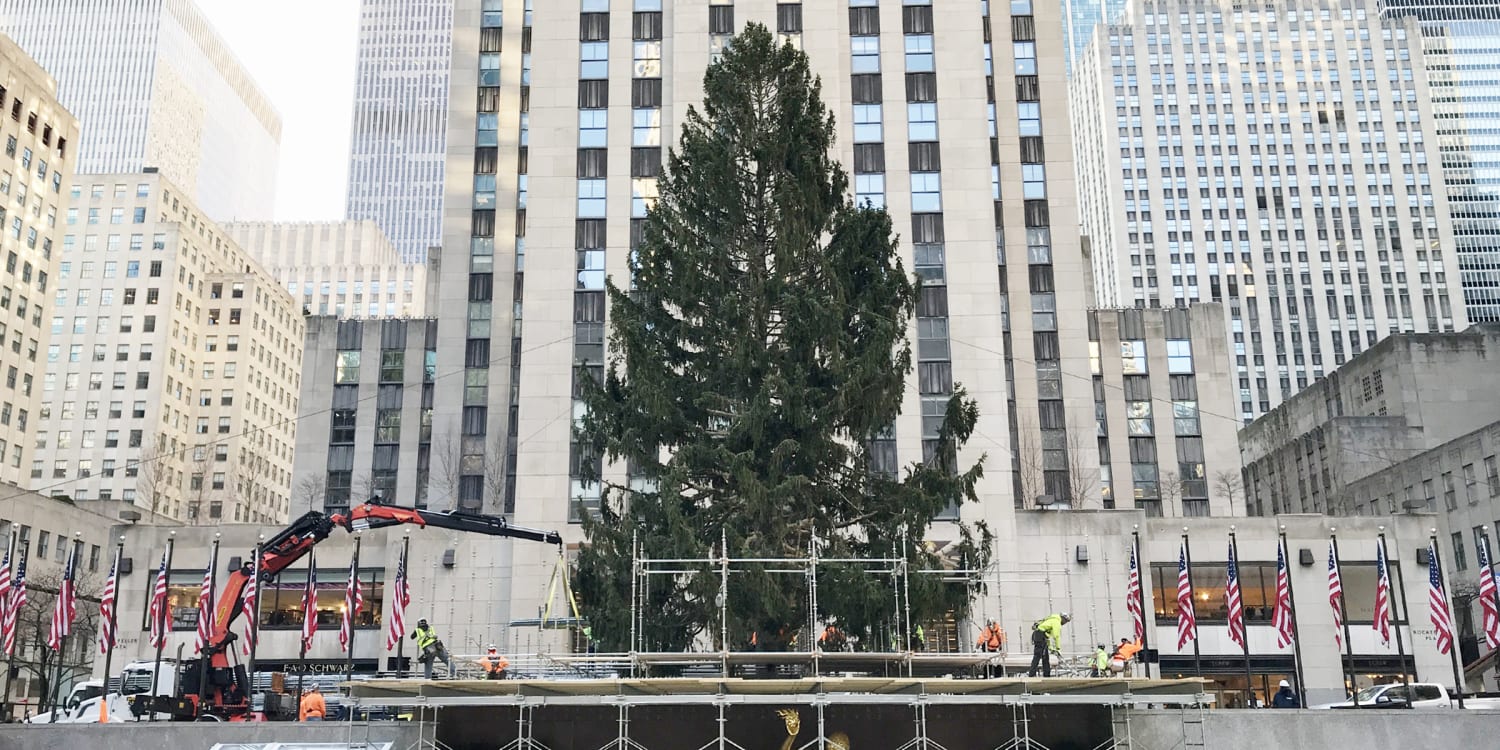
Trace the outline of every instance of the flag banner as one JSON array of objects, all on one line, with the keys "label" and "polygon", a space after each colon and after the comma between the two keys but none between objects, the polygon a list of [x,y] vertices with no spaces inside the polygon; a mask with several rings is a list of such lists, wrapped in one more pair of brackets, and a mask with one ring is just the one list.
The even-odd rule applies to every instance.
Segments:
[{"label": "flag banner", "polygon": [[1186,541],[1180,547],[1178,593],[1177,597],[1178,609],[1178,648],[1182,649],[1188,642],[1196,640],[1197,635],[1195,614],[1192,596],[1192,589],[1187,558]]},{"label": "flag banner", "polygon": [[1343,645],[1343,609],[1341,605],[1342,589],[1335,544],[1330,540],[1328,563],[1328,577],[1329,601],[1332,609],[1336,643],[1342,651]]},{"label": "flag banner", "polygon": [[76,614],[76,594],[74,583],[76,553],[70,553],[67,560],[57,596],[54,605],[51,624],[47,638],[47,646],[54,651],[60,651],[65,639],[71,632],[74,618]]},{"label": "flag banner", "polygon": [[405,635],[404,621],[405,611],[410,601],[410,590],[407,577],[407,554],[404,548],[398,561],[398,565],[393,583],[392,595],[389,603],[390,611],[388,612],[389,622],[387,637],[387,650],[392,650],[401,642]]},{"label": "flag banner", "polygon": [[1294,625],[1289,572],[1284,548],[1278,542],[1278,560],[1276,584],[1276,598],[1273,619],[1273,623],[1278,635],[1278,647],[1284,648],[1294,642]]},{"label": "flag banner", "polygon": [[1127,598],[1126,607],[1131,616],[1134,629],[1134,639],[1139,640],[1144,639],[1145,627],[1141,603],[1142,589],[1140,571],[1135,549],[1132,544],[1129,561],[1129,568],[1126,594]]},{"label": "flag banner", "polygon": [[1377,576],[1372,627],[1380,637],[1382,645],[1389,645],[1390,639],[1391,595],[1391,586],[1388,567],[1385,559],[1384,543],[1380,542],[1377,546]]},{"label": "flag banner", "polygon": [[116,603],[117,571],[113,563],[101,594],[100,609],[99,644],[101,654],[108,654],[116,644],[114,614]]},{"label": "flag banner", "polygon": [[1497,584],[1488,542],[1488,536],[1481,537],[1478,553],[1479,573],[1480,577],[1478,595],[1481,604],[1482,616],[1481,626],[1484,632],[1487,647],[1492,650],[1500,648],[1500,604],[1496,600]]},{"label": "flag banner", "polygon": [[1454,642],[1454,632],[1446,595],[1443,588],[1435,545],[1429,544],[1429,597],[1430,619],[1436,633],[1436,645],[1439,653],[1447,655],[1451,650]]},{"label": "flag banner", "polygon": [[1235,545],[1231,540],[1228,552],[1227,563],[1227,572],[1225,592],[1228,624],[1228,632],[1230,639],[1243,648],[1247,647],[1243,605]]}]

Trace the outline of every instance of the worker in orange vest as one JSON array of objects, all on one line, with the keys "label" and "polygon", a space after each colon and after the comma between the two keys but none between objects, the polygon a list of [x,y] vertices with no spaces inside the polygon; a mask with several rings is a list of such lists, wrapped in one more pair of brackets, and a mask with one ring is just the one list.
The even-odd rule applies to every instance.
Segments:
[{"label": "worker in orange vest", "polygon": [[847,643],[847,638],[841,630],[832,624],[828,624],[818,640],[820,650],[829,651],[843,651]]},{"label": "worker in orange vest", "polygon": [[310,689],[305,692],[299,701],[299,721],[304,722],[322,721],[326,715],[326,703],[317,686],[313,685]]},{"label": "worker in orange vest", "polygon": [[[1007,642],[1004,630],[994,620],[989,620],[976,641],[976,647],[987,653],[1000,653],[1004,651]],[[987,676],[998,676],[996,666],[992,664],[986,664]],[[998,671],[1003,672],[1003,663]]]},{"label": "worker in orange vest", "polygon": [[498,680],[505,679],[505,673],[509,666],[508,658],[499,654],[495,645],[491,643],[487,649],[487,653],[477,662],[484,671],[485,679],[492,680]]}]

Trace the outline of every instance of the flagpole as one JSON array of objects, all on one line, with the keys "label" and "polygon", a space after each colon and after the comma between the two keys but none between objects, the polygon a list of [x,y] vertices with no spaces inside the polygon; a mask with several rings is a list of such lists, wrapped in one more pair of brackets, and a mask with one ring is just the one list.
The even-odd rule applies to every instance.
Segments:
[{"label": "flagpole", "polygon": [[[1192,563],[1188,527],[1183,527],[1182,541],[1184,561],[1186,565],[1186,572],[1190,595],[1197,593],[1192,576]],[[1194,664],[1195,676],[1202,678],[1201,651],[1199,641],[1199,630],[1196,611],[1196,604],[1194,601],[1193,634]]]},{"label": "flagpole", "polygon": [[[1481,572],[1482,574],[1491,576],[1492,580],[1494,576],[1494,561],[1492,557],[1489,542],[1488,525],[1481,525],[1481,543],[1484,549],[1486,563],[1489,569]],[[1500,585],[1492,586],[1494,603],[1498,612],[1500,612]],[[1500,660],[1497,660],[1496,671],[1497,677],[1500,677]]]},{"label": "flagpole", "polygon": [[[1146,674],[1146,679],[1151,679],[1150,663],[1146,658],[1149,648],[1149,641],[1147,633],[1151,629],[1146,627],[1147,611],[1144,606],[1144,585],[1139,585],[1136,592],[1138,605],[1140,609],[1142,620],[1141,655]],[[1145,579],[1144,572],[1145,568],[1140,552],[1139,528],[1137,523],[1133,532],[1133,547],[1137,571],[1137,579],[1143,583]],[[1155,624],[1154,611],[1151,618],[1153,628]]]},{"label": "flagpole", "polygon": [[1281,525],[1279,532],[1280,553],[1283,563],[1286,567],[1286,574],[1288,586],[1288,597],[1290,604],[1290,616],[1294,648],[1294,676],[1301,705],[1306,707],[1306,686],[1303,674],[1303,662],[1300,635],[1291,573],[1289,551],[1287,547],[1285,525]]},{"label": "flagpole", "polygon": [[255,689],[256,652],[258,647],[260,604],[262,595],[260,578],[261,572],[261,562],[264,552],[264,534],[260,534],[255,550],[255,556],[252,562],[252,573],[254,585],[254,591],[250,605],[252,614],[248,623],[250,638],[247,660],[247,674],[250,684],[250,698],[253,704],[253,696]]},{"label": "flagpole", "polygon": [[114,580],[115,590],[114,594],[115,600],[111,605],[107,627],[101,622],[101,627],[106,627],[110,636],[105,654],[104,673],[104,693],[100,705],[100,723],[108,723],[108,709],[109,683],[113,652],[117,638],[119,584],[118,580],[119,568],[123,555],[123,548],[125,539],[122,535],[118,540],[116,555],[111,567],[111,576]]},{"label": "flagpole", "polygon": [[[1445,573],[1441,565],[1436,535],[1437,529],[1431,528],[1429,564],[1435,570],[1442,592],[1443,606],[1449,610],[1450,630],[1455,623],[1448,597],[1448,590]],[[1455,632],[1448,649],[1454,677],[1458,705],[1459,709],[1464,709],[1464,684],[1458,654],[1458,646]]]},{"label": "flagpole", "polygon": [[1244,669],[1247,682],[1247,697],[1248,707],[1254,707],[1254,694],[1249,645],[1249,624],[1245,614],[1243,594],[1243,579],[1238,552],[1235,525],[1231,525],[1229,533],[1230,551],[1236,572],[1237,584],[1241,590],[1241,612],[1240,616],[1242,636],[1241,641],[1244,663]]},{"label": "flagpole", "polygon": [[[403,625],[403,632],[399,633],[397,638],[395,671],[398,678],[402,676],[405,664],[403,654],[406,637]],[[398,571],[405,566],[409,576],[409,558],[410,534],[409,529],[404,529],[403,534],[403,547],[398,563]],[[403,620],[406,615],[403,610]]]},{"label": "flagpole", "polygon": [[[68,628],[61,632],[55,654],[55,677],[52,682],[52,693],[49,702],[49,723],[56,723],[59,711],[57,705],[63,673],[63,661],[69,633],[71,629],[71,617],[67,621]],[[78,552],[82,545],[81,538],[82,531],[75,531],[65,568],[64,584],[68,583],[70,575],[76,576],[75,564]],[[57,617],[59,604],[55,599],[54,604],[54,621]],[[63,586],[60,586],[57,594],[58,600],[64,596]],[[56,622],[51,626],[57,628]]]},{"label": "flagpole", "polygon": [[[213,623],[199,623],[198,627],[206,628],[203,647],[199,655],[199,678],[198,682],[199,708],[201,710],[203,702],[207,701],[209,694],[209,687],[207,683],[208,667],[210,658],[209,649]],[[221,533],[217,532],[211,546],[208,576],[209,580],[209,601],[205,611],[205,603],[199,602],[199,617],[203,618],[206,612],[211,617],[216,610],[214,603],[216,590],[217,564]]]},{"label": "flagpole", "polygon": [[1335,569],[1339,580],[1339,590],[1340,620],[1344,634],[1345,662],[1341,671],[1347,678],[1354,705],[1358,707],[1358,691],[1354,669],[1346,595],[1342,581],[1341,559],[1339,554],[1336,533],[1336,527],[1330,527],[1330,539],[1333,552]]},{"label": "flagpole", "polygon": [[[346,612],[344,616],[348,618],[349,628],[347,646],[347,679],[352,680],[354,675],[354,637],[357,624],[354,619],[358,613],[349,608],[354,602],[347,601],[348,597],[346,593]],[[357,588],[360,584],[358,575],[360,551],[362,540],[360,532],[356,531],[351,566],[351,575]]]},{"label": "flagpole", "polygon": [[[0,723],[8,722],[9,714],[10,675],[12,663],[12,657],[8,652],[5,656],[6,665],[3,689],[0,689]],[[15,573],[19,561],[16,556],[17,538],[17,524],[11,523],[6,555],[6,559],[11,567],[10,578],[12,587]],[[4,600],[0,600],[0,626],[3,626],[3,620],[7,617],[12,597],[11,593],[7,591]]]},{"label": "flagpole", "polygon": [[317,617],[316,608],[310,613],[306,603],[307,592],[311,590],[315,602],[316,593],[314,580],[315,576],[315,551],[309,550],[308,578],[304,586],[304,595],[303,612],[304,620],[302,631],[299,635],[299,665],[296,696],[300,713],[300,705],[303,694],[304,681],[307,669],[306,658],[308,642],[306,617]]},{"label": "flagpole", "polygon": [[[161,681],[161,663],[170,625],[169,604],[164,602],[157,615],[156,631],[160,633],[160,639],[157,644],[153,671],[151,691],[153,698],[157,697]],[[160,573],[166,577],[169,586],[175,543],[175,530],[170,531],[165,557],[164,570]],[[153,710],[151,714],[151,721],[155,722],[157,712]],[[153,599],[155,586],[153,581]]]},{"label": "flagpole", "polygon": [[[1398,650],[1398,658],[1402,674],[1403,686],[1410,688],[1410,678],[1407,668],[1407,662],[1401,626],[1403,620],[1409,622],[1409,614],[1405,602],[1404,575],[1398,578],[1396,590],[1391,593],[1400,597],[1401,605],[1401,615],[1397,616],[1397,610],[1396,606],[1391,606],[1391,615],[1397,617],[1396,629],[1396,638]],[[1383,524],[1378,530],[1378,537],[1381,550],[1381,554],[1385,561],[1385,573],[1388,582],[1391,577],[1391,559],[1389,554]],[[1413,659],[1412,671],[1415,671],[1415,663]]]}]

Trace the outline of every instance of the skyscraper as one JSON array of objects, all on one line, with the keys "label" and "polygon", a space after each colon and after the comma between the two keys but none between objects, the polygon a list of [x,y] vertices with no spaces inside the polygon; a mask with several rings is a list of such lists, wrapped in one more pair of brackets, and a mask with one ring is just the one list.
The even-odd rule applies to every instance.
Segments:
[{"label": "skyscraper", "polygon": [[59,97],[83,124],[78,173],[136,172],[153,166],[174,183],[183,186],[214,221],[271,219],[282,121],[268,99],[191,0],[142,0],[125,4],[108,0],[0,0],[0,27],[59,81]]},{"label": "skyscraper", "polygon": [[1500,0],[1458,3],[1453,0],[1381,0],[1382,12],[1391,19],[1414,18],[1419,21],[1441,159],[1452,219],[1457,259],[1468,318],[1474,322],[1500,322],[1500,100],[1495,95],[1500,72]]},{"label": "skyscraper", "polygon": [[1124,8],[1126,0],[1065,0],[1066,17],[1065,22],[1065,35],[1068,53],[1067,61],[1070,74],[1079,57],[1087,46],[1096,27],[1116,17]]},{"label": "skyscraper", "polygon": [[421,263],[430,248],[441,243],[446,120],[448,115],[449,69],[452,46],[454,0],[362,0],[346,214],[347,219],[373,219],[391,240],[406,263]]},{"label": "skyscraper", "polygon": [[1101,305],[1160,306],[1207,300],[1226,303],[1240,418],[1249,421],[1394,331],[1450,331],[1467,325],[1458,294],[1453,234],[1418,26],[1411,20],[1382,21],[1373,0],[1350,4],[1318,0],[1192,3],[1181,1],[1135,5],[1087,48],[1071,80],[1083,224],[1089,237]]}]

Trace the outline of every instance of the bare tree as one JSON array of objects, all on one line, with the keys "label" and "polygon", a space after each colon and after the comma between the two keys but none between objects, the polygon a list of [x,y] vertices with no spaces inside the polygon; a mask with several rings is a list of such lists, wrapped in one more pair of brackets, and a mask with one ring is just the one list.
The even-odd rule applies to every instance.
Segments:
[{"label": "bare tree", "polygon": [[1014,451],[1017,490],[1020,492],[1020,508],[1032,507],[1039,496],[1045,493],[1045,477],[1042,450],[1040,440],[1040,432],[1035,422],[1027,416],[1023,416],[1018,419],[1018,426]]},{"label": "bare tree", "polygon": [[195,446],[190,469],[190,478],[187,487],[186,498],[188,503],[187,512],[187,521],[192,524],[203,523],[207,516],[211,490],[212,465],[207,456],[207,448],[203,446]]},{"label": "bare tree", "polygon": [[134,467],[137,472],[137,503],[149,508],[153,516],[163,513],[169,500],[168,493],[174,480],[176,457],[173,453],[161,449],[159,443],[160,437],[154,433],[144,436],[135,461],[127,463],[127,467]]},{"label": "bare tree", "polygon": [[300,509],[323,509],[327,485],[326,476],[322,471],[302,477],[296,484],[295,494]]},{"label": "bare tree", "polygon": [[[457,508],[457,495],[460,482],[462,457],[459,443],[453,439],[451,431],[445,431],[434,439],[431,447],[429,479],[429,486],[432,494],[437,494],[449,508]],[[434,505],[430,496],[428,505]]]},{"label": "bare tree", "polygon": [[1097,453],[1092,454],[1094,460],[1090,460],[1090,456],[1080,435],[1080,426],[1068,431],[1067,446],[1068,480],[1074,508],[1089,508],[1097,502],[1100,508],[1102,503],[1099,462]]},{"label": "bare tree", "polygon": [[[47,638],[52,622],[52,615],[61,581],[61,573],[49,571],[28,575],[28,597],[18,616],[16,653],[9,662],[17,677],[27,676],[31,688],[24,697],[38,711],[46,710],[50,704],[55,679],[60,675],[64,685],[86,678],[92,673],[94,655],[97,651],[98,603],[98,586],[91,575],[75,574],[74,584],[77,606],[71,634],[60,652],[55,652],[47,646]],[[19,679],[11,679],[13,687],[22,683]]]},{"label": "bare tree", "polygon": [[1172,511],[1182,516],[1183,481],[1177,472],[1168,472],[1159,476],[1158,485],[1158,493],[1163,516],[1171,515]]},{"label": "bare tree", "polygon": [[1227,502],[1230,509],[1234,509],[1237,498],[1241,497],[1244,487],[1240,473],[1236,470],[1221,470],[1214,475],[1214,493],[1224,498]]},{"label": "bare tree", "polygon": [[507,447],[504,433],[496,429],[492,434],[485,466],[484,478],[486,498],[491,509],[505,509]]},{"label": "bare tree", "polygon": [[375,495],[378,489],[374,477],[373,468],[353,478],[352,487],[353,497],[351,497],[351,506],[367,501]]}]

